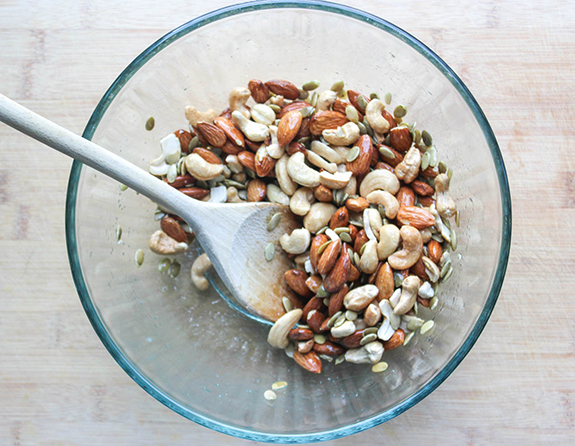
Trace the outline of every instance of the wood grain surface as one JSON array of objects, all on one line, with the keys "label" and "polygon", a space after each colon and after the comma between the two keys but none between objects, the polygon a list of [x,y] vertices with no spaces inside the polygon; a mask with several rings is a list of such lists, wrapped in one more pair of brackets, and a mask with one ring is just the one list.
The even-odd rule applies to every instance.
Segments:
[{"label": "wood grain surface", "polygon": [[[410,445],[575,444],[575,223],[575,160],[573,142],[575,131],[575,7],[574,1],[414,1],[398,2],[358,0],[341,2],[372,12],[402,27],[432,48],[459,74],[483,108],[498,139],[506,163],[513,200],[513,241],[507,277],[495,311],[477,344],[451,377],[419,405],[382,426],[329,444],[339,445],[376,444]],[[120,369],[97,338],[78,300],[67,261],[64,232],[65,193],[71,160],[0,124],[0,445],[246,445],[251,443],[208,430],[182,418],[151,398]],[[125,66],[146,47],[169,30],[194,17],[232,2],[68,0],[0,0],[0,92],[79,134],[101,96]]]}]

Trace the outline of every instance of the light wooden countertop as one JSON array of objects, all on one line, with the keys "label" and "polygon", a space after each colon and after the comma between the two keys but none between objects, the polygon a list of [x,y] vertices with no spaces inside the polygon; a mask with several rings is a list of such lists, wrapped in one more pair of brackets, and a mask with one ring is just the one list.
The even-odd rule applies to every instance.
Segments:
[{"label": "light wooden countertop", "polygon": [[[513,242],[506,280],[495,311],[476,346],[447,381],[416,407],[385,424],[358,435],[332,442],[338,446],[364,444],[432,445],[493,444],[575,444],[575,242],[575,147],[575,5],[574,1],[411,1],[399,2],[359,0],[343,2],[381,16],[413,34],[437,52],[462,78],[483,108],[498,139],[507,166],[513,201]],[[99,341],[80,305],[69,269],[64,236],[65,193],[71,160],[0,124],[0,445],[191,445],[200,444],[245,445],[249,442],[221,435],[184,419],[151,398],[122,371]],[[125,66],[146,47],[169,30],[194,17],[232,2],[74,0],[0,0],[0,91],[59,124],[80,134],[100,97]]]}]

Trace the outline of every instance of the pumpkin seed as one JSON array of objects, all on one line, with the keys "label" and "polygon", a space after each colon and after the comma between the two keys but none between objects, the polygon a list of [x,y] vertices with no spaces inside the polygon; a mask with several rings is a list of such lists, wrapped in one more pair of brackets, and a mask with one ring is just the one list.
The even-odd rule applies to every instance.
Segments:
[{"label": "pumpkin seed", "polygon": [[360,130],[360,135],[368,134],[367,133],[367,128],[365,126],[362,122],[358,122],[355,124],[357,124]]},{"label": "pumpkin seed", "polygon": [[434,145],[429,150],[429,166],[432,167],[436,167],[438,163],[438,158],[437,151]]},{"label": "pumpkin seed", "polygon": [[445,275],[440,281],[440,283],[443,283],[447,281],[451,276],[453,272],[453,267],[454,266],[450,265],[448,270],[447,271]]},{"label": "pumpkin seed", "polygon": [[365,250],[367,245],[367,243],[364,243],[360,249],[359,254],[359,256],[363,256]]},{"label": "pumpkin seed", "polygon": [[434,326],[435,325],[433,320],[429,320],[423,324],[420,330],[420,334],[424,334],[430,331]]},{"label": "pumpkin seed", "polygon": [[345,354],[343,354],[339,356],[335,359],[335,365],[338,365],[345,361]]},{"label": "pumpkin seed", "polygon": [[323,354],[319,354],[318,356],[322,359],[330,363],[333,361],[333,357]]},{"label": "pumpkin seed", "polygon": [[372,372],[377,373],[383,372],[388,369],[388,364],[385,362],[380,362],[372,366]]},{"label": "pumpkin seed", "polygon": [[360,109],[365,110],[367,106],[368,102],[368,100],[363,95],[359,95],[357,99],[357,104]]},{"label": "pumpkin seed", "polygon": [[121,242],[122,230],[121,226],[119,224],[116,229],[116,238],[118,243],[120,243]]},{"label": "pumpkin seed", "polygon": [[415,334],[415,332],[410,332],[412,333],[409,333],[405,336],[404,341],[402,345],[405,346],[409,343],[414,336]]},{"label": "pumpkin seed", "polygon": [[360,341],[360,345],[362,346],[374,341],[377,339],[377,334],[373,333],[372,333],[362,337],[362,338]]},{"label": "pumpkin seed", "polygon": [[378,327],[371,327],[364,329],[363,336],[366,336],[373,333],[377,333],[378,329]]},{"label": "pumpkin seed", "polygon": [[421,140],[421,131],[419,130],[415,130],[414,135],[414,143],[418,146]]},{"label": "pumpkin seed", "polygon": [[190,141],[188,147],[188,151],[190,152],[199,145],[200,141],[198,136],[194,136]]},{"label": "pumpkin seed", "polygon": [[354,254],[354,262],[356,266],[358,266],[360,262],[360,257],[358,253],[356,251]]},{"label": "pumpkin seed", "polygon": [[329,295],[323,286],[323,283],[318,290],[316,295],[321,298],[326,297]]},{"label": "pumpkin seed", "polygon": [[332,85],[330,89],[335,92],[337,93],[341,91],[344,87],[344,85],[345,85],[343,80],[338,80],[340,81],[337,81]]},{"label": "pumpkin seed", "polygon": [[170,184],[174,182],[178,174],[177,164],[171,164],[168,169],[167,176],[167,180]]},{"label": "pumpkin seed", "polygon": [[349,233],[345,232],[341,232],[343,233],[339,234],[339,237],[342,242],[348,243],[352,243],[352,239]]},{"label": "pumpkin seed", "polygon": [[443,263],[440,273],[440,277],[443,278],[447,273],[452,264],[451,260],[450,259],[446,261]]},{"label": "pumpkin seed", "polygon": [[138,268],[143,264],[144,260],[144,252],[142,249],[138,249],[135,254],[135,261]]},{"label": "pumpkin seed", "polygon": [[315,343],[321,345],[325,344],[326,340],[326,337],[322,334],[314,334],[314,336],[313,338]]},{"label": "pumpkin seed", "polygon": [[328,328],[332,328],[334,325],[336,321],[342,314],[342,313],[343,312],[339,311],[333,315],[328,321],[327,326]]},{"label": "pumpkin seed", "polygon": [[420,134],[424,143],[427,147],[430,147],[432,144],[432,138],[430,134],[425,130]]},{"label": "pumpkin seed", "polygon": [[345,194],[345,190],[342,189],[343,195],[339,200],[338,198],[338,206],[342,206],[345,203],[349,196],[346,192]]},{"label": "pumpkin seed", "polygon": [[345,113],[350,122],[358,123],[359,121],[359,114],[356,108],[352,105],[348,105],[345,110]]},{"label": "pumpkin seed", "polygon": [[270,104],[268,105],[276,114],[281,112],[281,107],[275,104]]},{"label": "pumpkin seed", "polygon": [[336,328],[342,325],[347,320],[345,316],[345,314],[341,314],[336,320],[333,325],[334,328]]},{"label": "pumpkin seed", "polygon": [[315,112],[315,108],[310,106],[300,109],[299,111],[302,116],[302,118],[306,118],[310,116]]},{"label": "pumpkin seed", "polygon": [[323,299],[323,304],[327,307],[329,307],[330,298],[329,296]]},{"label": "pumpkin seed", "polygon": [[337,93],[337,97],[342,99],[346,99],[347,97],[347,91],[344,89],[343,89]]},{"label": "pumpkin seed", "polygon": [[356,320],[358,316],[357,312],[351,310],[347,310],[345,314],[347,320],[352,321]]},{"label": "pumpkin seed", "polygon": [[320,81],[318,80],[313,80],[307,82],[302,85],[302,89],[306,91],[312,91],[318,88],[320,84]]},{"label": "pumpkin seed", "polygon": [[366,118],[364,118],[363,125],[365,126],[367,134],[371,137],[373,137],[375,134],[373,129],[369,123]]},{"label": "pumpkin seed", "polygon": [[453,230],[451,230],[451,239],[450,244],[453,251],[454,251],[457,249],[458,243],[456,232]]},{"label": "pumpkin seed", "polygon": [[339,227],[334,229],[334,232],[339,235],[342,233],[346,232],[349,233],[350,231],[349,227]]},{"label": "pumpkin seed", "polygon": [[387,92],[384,97],[385,102],[388,106],[391,103],[392,99],[392,94],[389,92]]},{"label": "pumpkin seed", "polygon": [[128,186],[127,186],[122,183],[120,183],[119,186],[120,190],[123,191],[127,190],[128,188]]},{"label": "pumpkin seed", "polygon": [[272,390],[280,390],[285,388],[289,384],[285,381],[279,381],[274,383],[273,383],[271,387],[272,387]]},{"label": "pumpkin seed", "polygon": [[317,231],[316,234],[316,235],[320,235],[324,233],[328,228],[329,230],[329,227],[328,226],[324,226],[324,227]]},{"label": "pumpkin seed", "polygon": [[434,296],[430,301],[430,310],[435,310],[439,302],[439,298],[438,300],[437,296]]},{"label": "pumpkin seed", "polygon": [[320,95],[316,92],[315,91],[312,95],[310,102],[310,103],[312,107],[316,107],[319,96]]},{"label": "pumpkin seed", "polygon": [[414,311],[415,316],[418,316],[418,308],[419,308],[417,300],[416,302],[415,300],[414,305],[412,308],[413,313]]},{"label": "pumpkin seed", "polygon": [[352,147],[346,156],[346,161],[349,162],[353,162],[359,156],[360,150],[358,146],[353,146],[355,147]]},{"label": "pumpkin seed", "polygon": [[417,317],[414,317],[408,321],[406,326],[408,330],[412,331],[416,331],[417,329],[421,328],[425,321]]},{"label": "pumpkin seed", "polygon": [[377,92],[374,92],[370,93],[370,98],[371,100],[376,99],[380,99],[380,97]]},{"label": "pumpkin seed", "polygon": [[286,348],[284,350],[285,354],[290,358],[293,358],[293,354],[295,349],[295,345],[294,344],[290,342]]},{"label": "pumpkin seed", "polygon": [[172,278],[176,278],[179,274],[181,270],[181,264],[176,260],[174,260],[171,265],[169,269],[168,273]]},{"label": "pumpkin seed", "polygon": [[327,247],[332,241],[333,240],[330,240],[326,242],[319,247],[317,252],[319,257],[324,252]]},{"label": "pumpkin seed", "polygon": [[394,160],[395,158],[395,154],[387,147],[383,145],[379,148],[379,151],[383,157],[390,160]]},{"label": "pumpkin seed", "polygon": [[292,311],[293,309],[293,305],[289,298],[285,297],[282,298],[282,303],[285,311],[287,312],[285,313]]},{"label": "pumpkin seed", "polygon": [[158,266],[158,270],[162,273],[164,273],[168,271],[171,265],[171,260],[167,258],[159,261]]},{"label": "pumpkin seed", "polygon": [[264,398],[269,401],[276,400],[277,396],[275,392],[272,390],[266,390],[264,393]]},{"label": "pumpkin seed", "polygon": [[146,122],[145,127],[146,131],[150,131],[154,128],[155,124],[155,118],[153,117],[149,117]]},{"label": "pumpkin seed", "polygon": [[161,211],[162,210],[158,210],[155,212],[154,219],[155,221],[159,221],[163,219],[167,214]]},{"label": "pumpkin seed", "polygon": [[403,118],[407,113],[407,109],[406,107],[402,105],[398,105],[394,110],[394,117],[397,118]]},{"label": "pumpkin seed", "polygon": [[299,98],[300,100],[304,100],[308,98],[309,96],[309,92],[305,90],[301,89],[299,89]]},{"label": "pumpkin seed", "polygon": [[281,214],[282,213],[278,212],[274,214],[273,214],[270,219],[267,225],[267,230],[270,232],[274,230],[278,225],[281,219]]},{"label": "pumpkin seed", "polygon": [[348,248],[347,251],[351,261],[354,262],[354,257],[353,253],[354,254],[352,249],[350,248]]},{"label": "pumpkin seed", "polygon": [[422,157],[421,166],[421,170],[426,170],[429,165],[429,158],[430,160],[429,152],[426,151],[423,155]]},{"label": "pumpkin seed", "polygon": [[385,218],[385,207],[381,205],[379,205],[378,204],[377,209],[382,219],[382,222],[384,225],[388,223],[384,222]]},{"label": "pumpkin seed", "polygon": [[271,242],[267,244],[264,250],[265,257],[266,261],[270,262],[273,258],[275,254],[275,245]]},{"label": "pumpkin seed", "polygon": [[449,169],[448,167],[447,174],[449,181],[451,181],[453,175],[453,171],[450,167]]},{"label": "pumpkin seed", "polygon": [[227,187],[234,187],[240,190],[246,189],[246,185],[243,183],[228,179],[223,182]]},{"label": "pumpkin seed", "polygon": [[447,169],[446,165],[444,161],[440,161],[438,165],[439,172],[441,173],[445,173],[447,170]]}]

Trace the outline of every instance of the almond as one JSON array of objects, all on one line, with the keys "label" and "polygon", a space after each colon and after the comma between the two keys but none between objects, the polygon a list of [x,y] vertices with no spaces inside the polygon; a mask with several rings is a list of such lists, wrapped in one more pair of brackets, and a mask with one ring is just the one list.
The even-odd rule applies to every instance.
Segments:
[{"label": "almond", "polygon": [[226,141],[226,136],[222,129],[213,124],[205,122],[198,122],[197,127],[201,134],[209,144],[215,147],[219,147],[223,146]]},{"label": "almond", "polygon": [[269,97],[269,89],[261,80],[257,79],[251,79],[248,84],[248,88],[250,91],[252,97],[256,103],[263,103],[267,101]]},{"label": "almond", "polygon": [[315,343],[312,350],[319,354],[324,354],[330,356],[338,356],[345,353],[345,349],[337,344],[327,341],[323,344],[319,344]]},{"label": "almond", "polygon": [[430,166],[425,169],[426,170],[420,171],[420,175],[427,178],[435,178],[439,173],[437,167],[432,167]]},{"label": "almond", "polygon": [[221,147],[222,152],[229,155],[237,155],[243,150],[242,148],[235,145],[234,145],[231,141],[227,140],[226,141]]},{"label": "almond", "polygon": [[288,335],[288,339],[295,341],[304,341],[308,340],[313,339],[314,334],[311,330],[302,328],[294,328],[289,331]]},{"label": "almond", "polygon": [[189,153],[189,145],[192,138],[192,137],[191,133],[182,129],[180,129],[174,132],[174,133],[177,138],[178,136],[179,142],[180,140],[181,151],[185,153]]},{"label": "almond", "polygon": [[335,229],[340,227],[344,227],[348,226],[349,222],[349,211],[345,206],[338,209],[331,217],[329,225],[330,229]]},{"label": "almond", "polygon": [[415,195],[413,190],[408,186],[402,186],[396,194],[396,198],[400,207],[413,206],[415,203]]},{"label": "almond", "polygon": [[306,273],[302,271],[296,269],[287,270],[284,274],[284,278],[288,286],[296,293],[304,297],[310,297],[313,295],[307,286],[305,282],[308,277]]},{"label": "almond", "polygon": [[439,263],[443,253],[442,247],[440,243],[434,240],[430,240],[427,246],[428,246],[428,256],[433,262],[437,264]]},{"label": "almond", "polygon": [[342,249],[342,253],[337,261],[335,265],[329,273],[325,278],[323,284],[324,289],[329,293],[334,293],[340,290],[344,286],[348,279],[350,272],[351,265],[351,261],[347,252]]},{"label": "almond", "polygon": [[371,100],[366,96],[361,94],[353,90],[347,90],[348,98],[352,105],[359,111],[363,113],[365,112],[365,109],[360,107],[358,103],[358,100],[359,96],[363,96],[365,100],[366,104],[367,103]]},{"label": "almond", "polygon": [[395,289],[393,271],[387,262],[379,269],[375,282],[375,285],[379,291],[377,298],[378,301],[381,301],[385,299],[389,299],[393,293]]},{"label": "almond", "polygon": [[311,339],[307,341],[298,341],[297,344],[297,350],[299,353],[303,354],[307,353],[311,351],[314,345],[314,341],[315,340]]},{"label": "almond", "polygon": [[303,119],[301,113],[298,111],[290,111],[281,118],[278,126],[277,135],[278,142],[280,146],[284,146],[288,144],[292,141],[299,130]]},{"label": "almond", "polygon": [[379,161],[379,155],[380,155],[378,150],[372,143],[371,152],[370,167],[376,168],[375,167]]},{"label": "almond", "polygon": [[318,201],[323,202],[329,203],[333,200],[333,195],[332,190],[323,185],[318,185],[314,190],[314,196]]},{"label": "almond", "polygon": [[281,110],[278,116],[280,119],[284,116],[290,112],[294,111],[298,111],[306,107],[310,106],[310,104],[304,101],[295,101],[291,103],[284,106]]},{"label": "almond", "polygon": [[266,151],[264,146],[264,150],[259,150],[256,154],[254,158],[254,163],[256,174],[260,177],[267,177],[274,168],[277,161],[269,156]]},{"label": "almond", "polygon": [[334,129],[345,124],[349,121],[345,114],[333,111],[327,110],[325,111],[316,112],[311,118],[310,125],[310,130],[313,135],[321,135],[322,131],[328,129]]},{"label": "almond", "polygon": [[395,173],[395,169],[390,165],[381,161],[377,163],[374,168],[375,170],[380,169],[384,169],[389,171],[393,173]]},{"label": "almond", "polygon": [[253,179],[249,181],[247,188],[247,202],[257,202],[262,201],[265,197],[267,188],[266,183],[259,179]]},{"label": "almond", "polygon": [[434,194],[435,192],[433,188],[431,186],[424,182],[418,180],[414,180],[410,185],[416,194],[423,196],[430,196]]},{"label": "almond", "polygon": [[336,111],[345,115],[347,106],[352,104],[350,102],[337,98],[335,102],[333,103],[332,107],[333,111]]},{"label": "almond", "polygon": [[210,191],[207,189],[205,189],[197,187],[191,187],[187,188],[179,188],[178,190],[188,196],[192,198],[200,200],[204,198],[208,195]]},{"label": "almond", "polygon": [[404,331],[401,329],[397,329],[390,339],[389,340],[384,342],[383,344],[384,348],[384,351],[389,351],[394,349],[402,345],[404,341],[405,335]]},{"label": "almond", "polygon": [[222,162],[219,157],[209,150],[204,148],[199,147],[195,147],[197,148],[194,148],[192,153],[195,153],[199,155],[206,161],[211,164],[222,164]]},{"label": "almond", "polygon": [[314,270],[317,270],[318,263],[320,256],[318,255],[318,251],[319,247],[328,241],[329,239],[325,234],[321,234],[315,236],[312,241],[310,247],[310,262]]},{"label": "almond", "polygon": [[418,200],[421,205],[425,207],[429,207],[433,204],[435,204],[435,199],[434,199],[431,197],[426,197],[418,196]]},{"label": "almond", "polygon": [[177,221],[170,217],[164,217],[161,221],[161,229],[169,236],[178,242],[188,243],[188,236],[180,225]]},{"label": "almond", "polygon": [[286,153],[290,156],[297,152],[305,153],[303,154],[305,155],[307,154],[307,150],[304,145],[298,142],[294,141],[292,141],[287,148]]},{"label": "almond", "polygon": [[348,280],[349,282],[353,282],[359,279],[361,275],[361,273],[358,268],[357,268],[353,265],[351,265],[350,270],[350,272]]},{"label": "almond", "polygon": [[358,197],[354,198],[349,198],[347,199],[345,204],[348,209],[353,212],[360,213],[362,212],[369,207],[369,203],[365,198],[361,197]]},{"label": "almond", "polygon": [[293,357],[296,363],[311,373],[320,374],[322,369],[322,365],[321,361],[316,352],[313,351],[303,354],[297,351],[294,351]]},{"label": "almond", "polygon": [[395,155],[394,159],[385,158],[380,152],[380,158],[383,162],[387,163],[393,167],[396,167],[399,163],[403,161],[403,155],[398,151],[391,147],[384,145],[380,145],[384,147],[385,147]]},{"label": "almond", "polygon": [[397,123],[393,116],[388,112],[384,109],[382,112],[382,116],[387,120],[390,125],[390,130],[396,127],[397,127]]},{"label": "almond", "polygon": [[250,140],[246,138],[245,141],[246,148],[250,150],[251,152],[256,153],[259,148],[260,148],[261,144],[262,143],[257,143]]},{"label": "almond", "polygon": [[317,272],[322,275],[328,274],[334,266],[339,256],[341,247],[341,240],[337,240],[333,241],[326,247],[319,260],[317,268]]},{"label": "almond", "polygon": [[232,111],[230,107],[226,107],[219,116],[224,117],[227,119],[231,120],[232,118]]},{"label": "almond", "polygon": [[316,297],[312,297],[307,303],[304,307],[301,319],[304,321],[307,321],[308,315],[311,311],[315,310],[320,312],[324,310],[325,309],[325,305],[323,303],[323,298]]},{"label": "almond", "polygon": [[381,268],[383,264],[384,263],[380,261],[377,265],[375,271],[371,274],[369,275],[367,283],[370,284],[374,284],[379,271]]},{"label": "almond", "polygon": [[390,130],[389,134],[391,146],[398,151],[403,153],[407,152],[410,148],[412,144],[412,138],[409,129],[406,127],[397,127]]},{"label": "almond", "polygon": [[360,342],[363,337],[363,336],[365,329],[361,329],[356,331],[352,334],[348,336],[341,339],[342,344],[347,348],[349,349],[356,348],[360,347]]},{"label": "almond", "polygon": [[300,128],[297,133],[294,139],[298,140],[305,137],[311,136],[310,125],[311,119],[312,118],[308,117],[303,119]]},{"label": "almond", "polygon": [[422,281],[426,281],[430,280],[425,270],[425,266],[421,258],[411,267],[410,266],[409,273],[418,276]]},{"label": "almond", "polygon": [[330,296],[328,311],[329,318],[335,314],[343,309],[343,300],[349,289],[347,285],[344,285],[343,288],[338,291]]},{"label": "almond", "polygon": [[316,274],[311,276],[305,281],[306,285],[313,294],[317,294],[318,291],[322,283],[322,278],[321,276]]},{"label": "almond", "polygon": [[369,171],[373,148],[371,138],[367,135],[362,135],[359,139],[356,144],[360,151],[358,157],[354,161],[346,163],[347,171],[351,171],[354,176],[365,174]]},{"label": "almond", "polygon": [[182,188],[186,186],[190,186],[194,184],[196,180],[191,176],[188,174],[184,174],[186,175],[182,175],[176,176],[175,180],[171,183],[168,182],[166,178],[163,181],[175,188],[178,189]]},{"label": "almond", "polygon": [[362,246],[369,241],[369,239],[366,234],[364,229],[363,229],[358,232],[358,233],[355,240],[354,247],[354,252],[358,253],[358,255],[360,251]]},{"label": "almond", "polygon": [[326,316],[318,310],[313,310],[308,313],[306,320],[309,327],[314,333],[321,333],[322,325],[326,318]]},{"label": "almond", "polygon": [[430,299],[424,299],[419,296],[418,295],[416,299],[419,304],[427,308],[431,307],[430,306]]},{"label": "almond", "polygon": [[282,95],[285,99],[294,100],[299,98],[299,90],[297,86],[290,82],[285,80],[270,80],[265,83],[265,86],[276,95]]},{"label": "almond", "polygon": [[354,243],[358,233],[358,231],[357,227],[352,224],[351,224],[348,226],[349,230],[349,234],[352,241],[351,243]]},{"label": "almond", "polygon": [[397,214],[397,220],[404,225],[409,225],[417,229],[424,229],[433,226],[435,223],[435,217],[428,211],[424,209],[414,206],[405,206],[400,208]]},{"label": "almond", "polygon": [[254,153],[247,151],[242,151],[238,153],[238,161],[245,167],[255,172],[255,157]]},{"label": "almond", "polygon": [[245,139],[243,134],[240,130],[236,128],[232,121],[224,117],[218,117],[214,119],[215,125],[221,129],[229,140],[235,145],[239,147],[244,147],[245,143]]}]

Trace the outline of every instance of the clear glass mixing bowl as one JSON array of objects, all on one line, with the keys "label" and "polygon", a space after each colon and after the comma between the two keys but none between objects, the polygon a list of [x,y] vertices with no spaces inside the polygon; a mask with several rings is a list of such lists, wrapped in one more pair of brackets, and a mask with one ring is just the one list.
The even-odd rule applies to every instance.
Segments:
[{"label": "clear glass mixing bowl", "polygon": [[[461,227],[458,231],[460,257],[454,256],[455,273],[441,290],[438,310],[427,315],[435,320],[434,332],[416,336],[408,346],[383,354],[390,367],[385,373],[374,374],[369,366],[327,364],[320,376],[305,372],[281,351],[270,348],[266,342],[267,327],[230,308],[215,290],[199,294],[190,283],[189,269],[196,252],[181,258],[182,272],[175,280],[157,271],[158,257],[146,249],[149,235],[158,228],[152,203],[131,191],[120,192],[118,183],[75,161],[70,176],[67,205],[67,241],[72,272],[83,306],[99,337],[122,368],[154,398],[190,420],[221,432],[252,440],[297,443],[332,439],[358,432],[393,418],[421,400],[447,378],[477,340],[495,304],[504,276],[509,250],[511,226],[510,196],[502,158],[489,124],[469,91],[446,64],[415,38],[382,19],[348,7],[319,2],[263,2],[229,7],[192,20],[158,40],[129,65],[105,94],[88,123],[83,135],[143,168],[160,153],[158,139],[179,128],[185,128],[184,107],[190,103],[200,108],[225,109],[228,91],[253,79],[284,78],[299,84],[319,78],[326,87],[339,78],[360,92],[393,92],[393,105],[405,104],[410,118],[432,134],[442,158],[455,170],[452,193],[461,211]],[[272,403],[265,400],[262,393],[280,379],[289,384]],[[142,268],[135,268],[134,252],[143,247],[147,255]],[[144,125],[149,115],[156,118],[155,130],[147,132]],[[116,243],[116,226],[123,227],[122,243]]]}]

